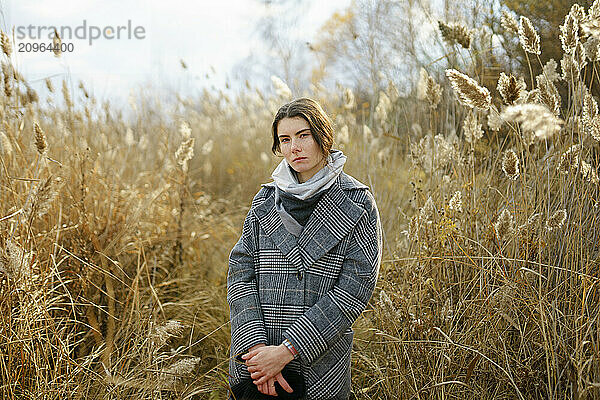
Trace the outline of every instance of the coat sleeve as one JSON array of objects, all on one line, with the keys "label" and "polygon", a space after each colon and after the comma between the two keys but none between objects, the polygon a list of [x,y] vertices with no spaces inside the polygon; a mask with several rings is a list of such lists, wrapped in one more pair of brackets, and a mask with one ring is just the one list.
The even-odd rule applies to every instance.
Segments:
[{"label": "coat sleeve", "polygon": [[231,333],[231,356],[247,352],[250,347],[260,343],[268,343],[260,305],[255,274],[254,259],[256,238],[255,234],[256,220],[251,207],[244,221],[242,234],[230,253],[229,258],[229,265],[227,277],[227,299],[230,309]]},{"label": "coat sleeve", "polygon": [[351,326],[365,308],[372,295],[378,276],[382,253],[382,229],[378,210],[372,194],[368,190],[365,211],[353,231],[349,246],[350,252],[344,259],[338,280],[330,290],[288,328],[283,336],[289,340],[298,351],[300,359],[306,364],[310,364],[315,360],[337,340],[343,332]]}]

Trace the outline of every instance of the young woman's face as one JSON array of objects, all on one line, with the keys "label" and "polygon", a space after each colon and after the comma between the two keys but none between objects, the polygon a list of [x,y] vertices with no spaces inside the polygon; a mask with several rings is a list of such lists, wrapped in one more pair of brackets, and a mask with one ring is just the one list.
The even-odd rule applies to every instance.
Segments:
[{"label": "young woman's face", "polygon": [[289,165],[297,172],[300,183],[306,182],[309,179],[325,165],[326,160],[317,143],[312,136],[308,122],[301,117],[295,117],[291,118],[284,118],[279,121],[277,127],[277,132],[280,143],[280,148]]}]

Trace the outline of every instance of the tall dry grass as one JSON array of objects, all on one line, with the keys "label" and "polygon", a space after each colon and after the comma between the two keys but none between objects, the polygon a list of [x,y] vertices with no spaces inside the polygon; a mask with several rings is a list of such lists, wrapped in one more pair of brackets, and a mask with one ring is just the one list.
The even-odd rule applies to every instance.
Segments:
[{"label": "tall dry grass", "polygon": [[[494,95],[467,74],[449,68],[446,73],[453,89],[443,97],[456,96],[460,105],[449,120],[447,108],[436,107],[429,75],[422,72],[421,89],[424,110],[430,109],[430,134],[411,145],[413,198],[398,205],[404,212],[405,237],[398,240],[399,248],[384,265],[377,303],[363,321],[364,333],[358,345],[363,375],[356,378],[366,398],[393,398],[400,388],[403,398],[600,398],[600,342],[598,282],[599,229],[598,224],[598,107],[589,89],[597,83],[597,39],[581,28],[597,22],[599,1],[588,11],[574,5],[561,30],[564,53],[559,76],[554,60],[546,63],[540,76],[500,75]],[[529,19],[521,16],[516,33],[530,63],[540,63],[539,38]],[[558,88],[566,89],[569,97],[561,99]],[[468,63],[462,66],[472,74],[476,73]]]},{"label": "tall dry grass", "polygon": [[[347,88],[332,92],[316,85],[309,95],[321,101],[336,121],[336,145],[349,155],[345,170],[370,186],[377,199],[385,232],[384,258],[375,295],[368,309],[357,322],[353,358],[353,392],[360,399],[490,398],[600,398],[600,344],[598,280],[598,145],[600,126],[597,103],[589,88],[598,83],[596,34],[598,1],[588,11],[575,6],[565,20],[560,39],[566,54],[562,61],[545,63],[541,76],[501,73],[495,88],[482,87],[470,48],[474,31],[451,22],[438,24],[450,51],[465,62],[448,66],[444,81],[424,69],[415,96],[400,96],[393,85],[364,100]],[[108,103],[100,104],[84,84],[54,79],[35,89],[15,71],[11,43],[3,34],[3,87],[0,144],[0,387],[1,398],[223,398],[226,392],[229,331],[225,289],[228,253],[238,237],[249,202],[279,160],[270,154],[269,126],[276,109],[292,95],[283,82],[274,78],[275,96],[250,88],[236,97],[205,91],[198,97],[167,104],[149,93],[131,100],[128,119]],[[530,63],[540,63],[539,38],[528,18],[504,15],[503,25],[521,44]],[[48,91],[48,101],[40,101],[36,90]]]}]

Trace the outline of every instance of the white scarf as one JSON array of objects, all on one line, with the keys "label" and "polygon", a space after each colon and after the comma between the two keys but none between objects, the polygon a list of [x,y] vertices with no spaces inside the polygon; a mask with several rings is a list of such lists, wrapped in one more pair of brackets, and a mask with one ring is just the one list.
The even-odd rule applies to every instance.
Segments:
[{"label": "white scarf", "polygon": [[279,195],[279,190],[282,190],[301,200],[304,200],[328,189],[333,185],[339,175],[342,171],[347,158],[340,149],[332,149],[330,154],[327,159],[327,165],[321,169],[305,182],[299,183],[295,172],[284,158],[276,168],[271,175],[276,186],[275,195],[275,205],[284,225],[289,232],[297,236],[302,232],[303,228],[285,209],[281,203],[281,199]]}]

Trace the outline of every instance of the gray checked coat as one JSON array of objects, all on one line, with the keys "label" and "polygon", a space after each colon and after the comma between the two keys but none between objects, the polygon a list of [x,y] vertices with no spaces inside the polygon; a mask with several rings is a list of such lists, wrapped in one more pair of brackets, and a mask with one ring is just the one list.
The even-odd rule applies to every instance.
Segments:
[{"label": "gray checked coat", "polygon": [[367,305],[377,280],[382,251],[382,230],[378,210],[373,196],[368,187],[352,177],[342,172],[331,187],[318,201],[301,235],[297,238],[286,230],[276,210],[274,202],[274,182],[264,184],[256,195],[244,222],[242,235],[230,254],[227,281],[227,299],[230,307],[231,335],[230,385],[250,377],[245,365],[235,362],[235,356],[258,344],[279,345],[285,337],[295,346],[300,356],[287,366],[301,373],[306,381],[306,400],[345,399],[349,397],[351,384],[350,361],[353,338],[352,325]]}]

